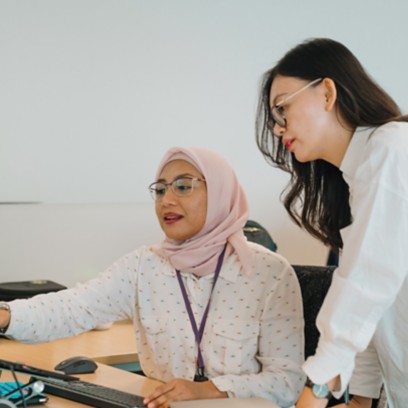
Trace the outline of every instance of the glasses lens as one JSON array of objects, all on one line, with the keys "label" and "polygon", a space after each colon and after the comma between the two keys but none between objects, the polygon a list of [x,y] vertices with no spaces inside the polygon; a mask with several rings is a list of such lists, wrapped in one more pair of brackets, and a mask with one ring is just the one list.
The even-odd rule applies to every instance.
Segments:
[{"label": "glasses lens", "polygon": [[175,194],[179,196],[185,196],[191,194],[193,190],[194,180],[194,179],[187,177],[182,177],[173,181],[172,185],[172,189]]},{"label": "glasses lens", "polygon": [[157,183],[153,183],[149,186],[149,190],[151,195],[154,200],[158,200],[161,199],[164,195],[166,191],[166,186],[164,183],[156,182]]},{"label": "glasses lens", "polygon": [[283,110],[281,106],[274,106],[272,109],[271,113],[272,119],[273,120],[275,124],[277,124],[281,127],[285,127],[286,125],[286,119],[283,113]]}]

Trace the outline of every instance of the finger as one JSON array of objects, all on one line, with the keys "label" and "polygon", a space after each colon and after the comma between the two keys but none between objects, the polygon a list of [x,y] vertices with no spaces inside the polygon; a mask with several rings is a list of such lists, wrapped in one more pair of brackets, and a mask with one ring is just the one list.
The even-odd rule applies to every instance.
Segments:
[{"label": "finger", "polygon": [[169,394],[162,394],[162,395],[153,400],[146,404],[147,408],[168,408],[170,403],[170,401],[165,396]]},{"label": "finger", "polygon": [[166,383],[166,384],[161,385],[154,390],[153,393],[146,397],[143,401],[145,405],[150,404],[148,403],[154,401],[157,399],[161,396],[164,395],[173,390],[174,386],[170,383]]}]

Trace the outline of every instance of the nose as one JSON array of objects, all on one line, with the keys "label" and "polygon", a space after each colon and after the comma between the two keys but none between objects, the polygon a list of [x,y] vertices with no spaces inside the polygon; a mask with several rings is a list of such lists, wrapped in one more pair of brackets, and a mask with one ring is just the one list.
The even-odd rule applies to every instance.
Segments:
[{"label": "nose", "polygon": [[160,201],[161,201],[161,203],[165,205],[168,204],[172,204],[176,200],[176,196],[171,187],[172,186],[168,186],[163,196]]},{"label": "nose", "polygon": [[273,128],[273,134],[278,137],[282,137],[284,133],[285,129],[286,131],[286,126],[282,126],[276,122],[275,121]]}]

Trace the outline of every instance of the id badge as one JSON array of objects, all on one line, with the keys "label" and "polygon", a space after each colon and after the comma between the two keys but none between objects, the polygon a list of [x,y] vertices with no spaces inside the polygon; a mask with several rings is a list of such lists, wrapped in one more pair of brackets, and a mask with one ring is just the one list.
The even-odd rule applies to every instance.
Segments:
[{"label": "id badge", "polygon": [[208,381],[208,377],[204,375],[204,369],[202,368],[198,368],[194,377],[194,382],[201,382]]}]

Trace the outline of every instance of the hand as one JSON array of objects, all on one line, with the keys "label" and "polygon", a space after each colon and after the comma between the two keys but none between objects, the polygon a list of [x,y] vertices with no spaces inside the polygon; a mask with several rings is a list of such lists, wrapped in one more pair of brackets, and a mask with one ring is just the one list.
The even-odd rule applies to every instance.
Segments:
[{"label": "hand", "polygon": [[8,310],[0,309],[0,328],[5,328],[9,325],[10,319],[10,313]]},{"label": "hand", "polygon": [[304,388],[300,396],[300,397],[295,406],[297,408],[324,408],[326,407],[328,403],[328,399],[326,398],[317,398],[309,387],[304,387]]},{"label": "hand", "polygon": [[173,401],[200,399],[221,398],[227,398],[228,396],[226,392],[222,392],[210,381],[200,382],[196,382],[180,379],[175,379],[156,388],[153,393],[144,399],[144,403],[149,408],[169,408],[169,404]]}]

